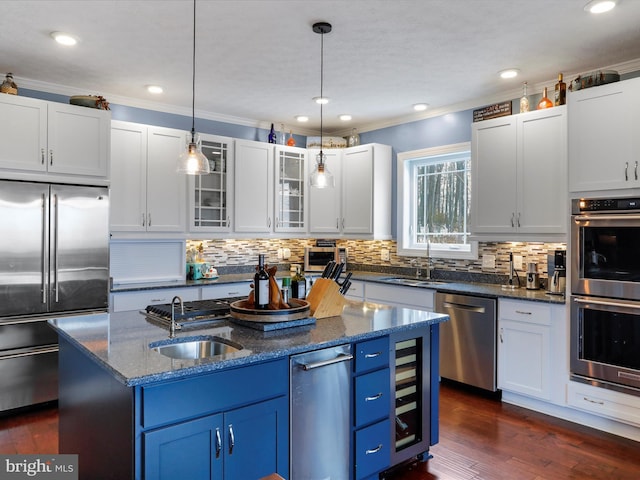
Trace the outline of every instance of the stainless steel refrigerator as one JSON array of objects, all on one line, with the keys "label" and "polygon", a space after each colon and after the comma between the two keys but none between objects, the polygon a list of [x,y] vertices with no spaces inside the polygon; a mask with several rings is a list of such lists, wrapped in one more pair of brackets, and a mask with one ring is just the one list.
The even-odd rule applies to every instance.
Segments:
[{"label": "stainless steel refrigerator", "polygon": [[0,180],[0,411],[57,399],[57,336],[45,321],[53,315],[87,311],[106,311],[108,307],[109,273],[108,189],[104,187],[93,187]]}]

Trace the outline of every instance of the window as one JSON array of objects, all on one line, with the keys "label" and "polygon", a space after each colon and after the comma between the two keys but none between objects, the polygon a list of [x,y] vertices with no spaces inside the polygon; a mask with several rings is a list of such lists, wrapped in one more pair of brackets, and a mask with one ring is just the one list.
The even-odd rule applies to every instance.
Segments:
[{"label": "window", "polygon": [[398,254],[410,256],[424,256],[427,250],[433,257],[477,259],[477,242],[470,241],[469,225],[471,176],[470,167],[470,143],[463,143],[439,147],[400,153],[398,155]]}]

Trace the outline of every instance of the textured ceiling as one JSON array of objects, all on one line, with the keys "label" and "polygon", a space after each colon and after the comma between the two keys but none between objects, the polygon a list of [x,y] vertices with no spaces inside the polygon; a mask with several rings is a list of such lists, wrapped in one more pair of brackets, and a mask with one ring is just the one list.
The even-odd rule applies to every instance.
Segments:
[{"label": "textured ceiling", "polygon": [[[565,72],[567,83],[579,73],[640,60],[640,0],[624,0],[611,12],[597,16],[584,12],[584,0],[198,0],[196,90],[197,115],[247,124],[282,123],[299,132],[310,132],[319,127],[319,108],[311,99],[320,93],[320,36],[312,32],[311,25],[319,20],[332,23],[333,31],[325,36],[325,95],[332,101],[324,107],[325,132],[343,133],[353,126],[364,129],[422,118],[410,109],[413,103],[427,102],[432,112],[455,106],[467,108],[519,96],[521,81],[528,81],[534,93],[547,84],[552,85],[558,72]],[[192,4],[191,0],[1,1],[1,31],[0,72],[13,72],[19,86],[69,94],[101,94],[112,102],[189,114],[191,105]],[[69,31],[81,39],[74,48],[61,48],[48,37],[53,30]],[[520,68],[521,76],[509,81],[498,79],[497,72],[508,67]],[[155,97],[145,91],[146,84],[162,84],[166,93]],[[303,128],[295,123],[294,115],[309,114],[311,121]],[[347,112],[354,117],[348,126],[336,117]]]}]

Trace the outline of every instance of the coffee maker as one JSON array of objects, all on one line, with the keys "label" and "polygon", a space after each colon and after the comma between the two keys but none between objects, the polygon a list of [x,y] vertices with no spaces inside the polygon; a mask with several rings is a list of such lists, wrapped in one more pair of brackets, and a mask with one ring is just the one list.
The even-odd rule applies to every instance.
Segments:
[{"label": "coffee maker", "polygon": [[547,258],[547,270],[549,278],[548,281],[548,293],[558,295],[564,295],[566,287],[566,250],[549,250]]}]

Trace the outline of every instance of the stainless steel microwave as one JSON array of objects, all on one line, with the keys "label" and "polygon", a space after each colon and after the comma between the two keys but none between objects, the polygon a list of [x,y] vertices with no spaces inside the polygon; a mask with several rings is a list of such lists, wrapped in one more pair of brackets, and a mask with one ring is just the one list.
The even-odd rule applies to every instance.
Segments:
[{"label": "stainless steel microwave", "polygon": [[342,247],[305,247],[304,266],[304,270],[307,272],[322,272],[328,263],[334,261],[338,263],[342,262],[346,265],[343,271],[346,271],[347,257],[347,249]]}]

